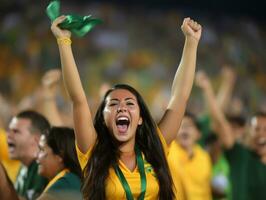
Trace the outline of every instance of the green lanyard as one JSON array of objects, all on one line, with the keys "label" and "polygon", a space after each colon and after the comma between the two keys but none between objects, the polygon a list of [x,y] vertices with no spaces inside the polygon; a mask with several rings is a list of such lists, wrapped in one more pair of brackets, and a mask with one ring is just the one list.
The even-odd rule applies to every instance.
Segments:
[{"label": "green lanyard", "polygon": [[[144,166],[144,162],[142,157],[141,152],[137,146],[135,147],[135,151],[137,158],[137,164],[141,179],[141,192],[138,198],[138,200],[144,200],[146,189],[146,176]],[[127,200],[134,200],[130,187],[127,181],[118,165],[115,167],[115,171],[126,193]]]}]

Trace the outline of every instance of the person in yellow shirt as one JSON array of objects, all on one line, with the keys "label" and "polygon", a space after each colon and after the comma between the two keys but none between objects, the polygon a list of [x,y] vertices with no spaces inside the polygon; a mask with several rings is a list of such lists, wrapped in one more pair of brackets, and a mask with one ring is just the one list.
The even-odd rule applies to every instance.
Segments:
[{"label": "person in yellow shirt", "polygon": [[64,15],[54,20],[51,27],[53,33],[57,40],[60,53],[64,83],[73,105],[73,117],[79,161],[84,172],[84,182],[82,190],[84,199],[94,199],[101,200],[106,199],[119,200],[124,199],[131,200],[135,199],[158,200],[170,200],[174,199],[174,188],[165,153],[167,149],[163,147],[163,143],[170,144],[179,128],[191,90],[193,83],[195,68],[197,47],[201,34],[201,26],[195,21],[189,18],[185,18],[181,28],[186,39],[183,52],[182,58],[173,83],[171,97],[166,111],[163,117],[157,126],[151,116],[148,109],[139,93],[129,85],[119,84],[107,91],[93,121],[85,93],[82,86],[71,48],[71,31],[61,29],[58,25],[66,19]]},{"label": "person in yellow shirt", "polygon": [[0,160],[5,168],[9,177],[13,183],[15,182],[17,174],[19,170],[20,166],[20,162],[17,160],[12,160],[9,158],[8,151],[7,139],[5,130],[0,128]]},{"label": "person in yellow shirt", "polygon": [[211,194],[211,160],[207,152],[203,149],[196,143],[200,135],[199,129],[197,127],[196,121],[194,115],[190,113],[186,112],[177,135],[176,140],[171,143],[169,150],[168,159],[170,167],[174,168],[175,172],[180,176],[182,181],[184,185],[185,195],[188,200],[208,200],[212,199]]}]

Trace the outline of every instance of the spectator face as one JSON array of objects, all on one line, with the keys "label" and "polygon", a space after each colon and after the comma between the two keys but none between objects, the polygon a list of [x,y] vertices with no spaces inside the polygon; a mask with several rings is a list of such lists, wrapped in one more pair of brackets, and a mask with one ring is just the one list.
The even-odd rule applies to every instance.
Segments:
[{"label": "spectator face", "polygon": [[25,164],[29,164],[36,156],[38,149],[38,142],[39,138],[38,134],[31,133],[31,120],[22,118],[18,118],[14,117],[11,121],[9,125],[9,129],[7,132],[7,138],[9,155],[11,159],[15,159],[19,160],[23,163]]},{"label": "spectator face", "polygon": [[258,154],[258,155],[262,156],[266,156],[266,117],[262,117],[260,116],[258,117],[254,117],[251,121],[251,135],[253,139],[253,142],[255,150]]},{"label": "spectator face", "polygon": [[195,143],[199,137],[199,132],[195,124],[191,118],[185,116],[182,121],[181,124],[177,137],[177,140],[180,145],[184,148],[186,149],[188,148],[192,148]]},{"label": "spectator face", "polygon": [[231,123],[231,125],[234,135],[237,141],[238,140],[242,140],[245,134],[246,129],[245,129],[246,127],[245,126],[241,126],[235,123]]},{"label": "spectator face", "polygon": [[47,145],[45,136],[43,134],[40,139],[39,145],[39,149],[37,161],[39,165],[38,168],[38,173],[42,176],[47,177],[45,178],[51,179],[60,171],[64,168],[63,161],[63,159],[58,155],[53,153],[52,149]]}]

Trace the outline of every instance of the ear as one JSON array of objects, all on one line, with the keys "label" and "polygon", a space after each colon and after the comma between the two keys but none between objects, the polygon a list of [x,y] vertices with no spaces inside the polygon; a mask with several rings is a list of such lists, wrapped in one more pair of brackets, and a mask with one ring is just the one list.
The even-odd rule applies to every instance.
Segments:
[{"label": "ear", "polygon": [[33,134],[33,136],[34,142],[38,145],[40,141],[41,135],[37,134]]},{"label": "ear", "polygon": [[143,121],[143,120],[141,116],[138,122],[138,125],[142,125]]},{"label": "ear", "polygon": [[55,155],[56,159],[59,163],[63,163],[63,158],[61,156],[57,155]]}]

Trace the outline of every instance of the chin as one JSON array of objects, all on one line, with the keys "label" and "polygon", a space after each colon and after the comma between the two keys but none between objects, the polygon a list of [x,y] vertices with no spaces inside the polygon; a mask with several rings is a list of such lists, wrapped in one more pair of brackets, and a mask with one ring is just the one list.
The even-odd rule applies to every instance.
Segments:
[{"label": "chin", "polygon": [[9,154],[9,158],[12,160],[19,160],[18,156],[17,156],[13,154]]},{"label": "chin", "polygon": [[130,141],[132,138],[133,137],[131,137],[127,134],[121,135],[117,135],[116,133],[115,138],[118,142],[124,142],[122,143]]},{"label": "chin", "polygon": [[125,137],[121,136],[123,137],[119,136],[117,137],[115,137],[117,141],[122,142],[126,142],[130,140],[130,138],[129,137]]}]

